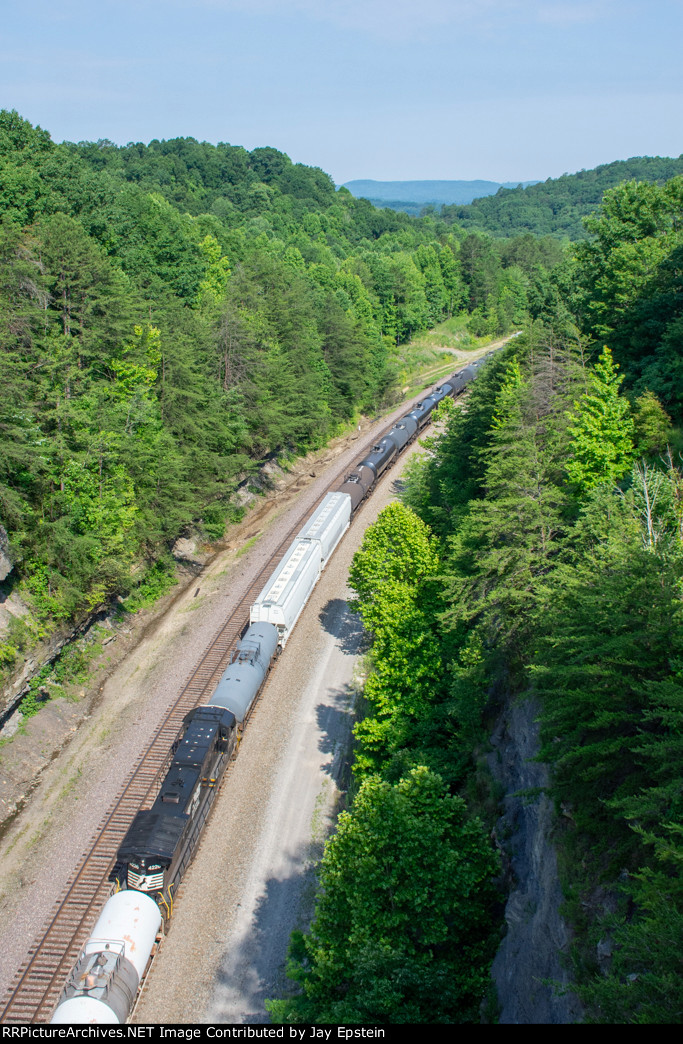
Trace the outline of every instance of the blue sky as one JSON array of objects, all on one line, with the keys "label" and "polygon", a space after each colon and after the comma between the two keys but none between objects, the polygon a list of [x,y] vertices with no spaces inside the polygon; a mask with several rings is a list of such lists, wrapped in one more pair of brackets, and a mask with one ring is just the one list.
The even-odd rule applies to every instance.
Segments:
[{"label": "blue sky", "polygon": [[297,161],[322,167],[339,183],[359,177],[383,180],[484,178],[503,181],[541,179],[636,155],[683,154],[683,2],[679,0],[270,0],[71,0],[7,4],[0,27],[0,107],[11,108],[50,131],[55,140],[112,140],[120,144],[182,135],[246,146],[274,145]]}]

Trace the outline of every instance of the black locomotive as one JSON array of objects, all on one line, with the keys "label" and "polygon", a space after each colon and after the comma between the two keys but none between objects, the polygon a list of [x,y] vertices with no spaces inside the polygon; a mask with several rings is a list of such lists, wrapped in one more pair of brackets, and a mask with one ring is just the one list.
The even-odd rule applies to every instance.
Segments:
[{"label": "black locomotive", "polygon": [[175,891],[192,856],[236,742],[237,731],[235,715],[220,707],[200,706],[185,717],[183,730],[172,747],[170,765],[151,809],[138,812],[119,849],[113,875],[120,886],[146,892],[155,898],[167,916],[171,916]]}]

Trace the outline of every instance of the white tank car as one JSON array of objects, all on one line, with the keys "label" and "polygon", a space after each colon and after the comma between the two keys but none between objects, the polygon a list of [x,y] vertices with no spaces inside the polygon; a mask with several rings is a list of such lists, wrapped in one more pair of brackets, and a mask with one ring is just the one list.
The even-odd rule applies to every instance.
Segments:
[{"label": "white tank car", "polygon": [[70,974],[51,1022],[55,1024],[124,1024],[130,1014],[161,924],[161,915],[157,903],[150,897],[138,891],[124,890],[115,894],[107,901],[78,961]]}]

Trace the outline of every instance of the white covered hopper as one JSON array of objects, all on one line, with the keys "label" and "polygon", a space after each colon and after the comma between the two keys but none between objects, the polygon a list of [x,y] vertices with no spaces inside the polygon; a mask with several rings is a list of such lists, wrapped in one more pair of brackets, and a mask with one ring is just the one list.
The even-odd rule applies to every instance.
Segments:
[{"label": "white covered hopper", "polygon": [[321,569],[321,549],[319,541],[302,540],[297,539],[290,547],[282,561],[270,578],[255,603],[251,606],[250,619],[251,623],[266,622],[274,624],[278,628],[280,646],[284,646],[290,633],[318,579]]},{"label": "white covered hopper", "polygon": [[321,553],[321,567],[324,568],[328,560],[350,524],[351,514],[351,499],[348,494],[337,491],[326,495],[320,506],[298,535],[298,540],[315,540],[320,543]]}]

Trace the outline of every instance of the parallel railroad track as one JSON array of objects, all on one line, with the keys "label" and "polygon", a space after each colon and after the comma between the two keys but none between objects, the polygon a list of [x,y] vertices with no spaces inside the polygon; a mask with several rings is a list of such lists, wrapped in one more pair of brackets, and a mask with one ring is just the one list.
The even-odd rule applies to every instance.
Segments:
[{"label": "parallel railroad track", "polygon": [[[276,551],[254,581],[235,610],[217,634],[149,744],[137,768],[132,772],[113,806],[100,823],[78,867],[69,880],[44,931],[33,943],[2,1004],[0,1023],[39,1023],[49,1021],[69,972],[75,964],[101,910],[112,890],[109,874],[122,840],[136,813],[153,802],[167,764],[170,748],[180,729],[185,715],[210,695],[229,660],[230,654],[249,620],[249,609],[312,510],[308,508],[302,510]],[[359,456],[391,429],[391,423],[380,433],[359,441]],[[349,466],[344,465],[330,479],[330,487],[337,483]]]},{"label": "parallel railroad track", "polygon": [[216,636],[148,746],[138,766],[131,774],[116,802],[98,826],[95,837],[57,904],[52,917],[44,932],[34,944],[18,973],[0,1012],[1,1022],[41,1022],[49,1020],[67,976],[76,961],[94,923],[112,888],[108,876],[122,840],[136,813],[152,803],[167,764],[170,748],[180,729],[184,716],[210,694],[229,661],[230,653],[248,621],[248,610],[300,528],[301,520],[297,519],[276,552],[251,586],[237,608]]}]

